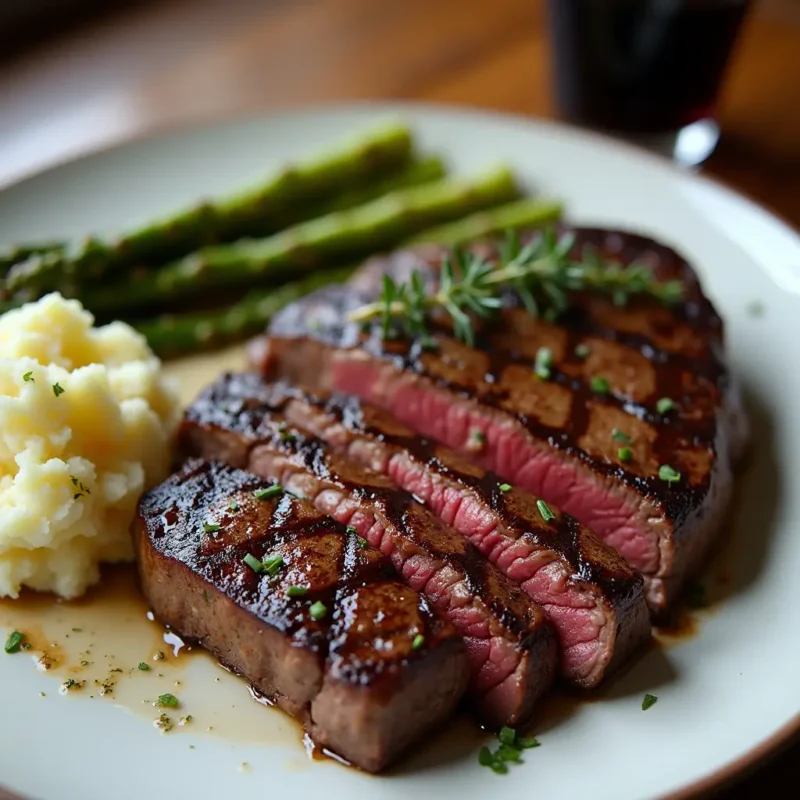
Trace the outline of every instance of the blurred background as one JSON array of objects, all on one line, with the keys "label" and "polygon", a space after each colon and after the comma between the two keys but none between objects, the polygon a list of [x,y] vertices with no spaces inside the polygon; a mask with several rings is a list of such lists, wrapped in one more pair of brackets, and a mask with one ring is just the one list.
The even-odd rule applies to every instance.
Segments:
[{"label": "blurred background", "polygon": [[[685,4],[669,0],[473,0],[50,0],[0,1],[0,186],[85,150],[171,126],[291,105],[351,98],[395,98],[462,103],[544,117],[564,116],[592,125],[599,106],[626,118],[602,92],[616,88],[585,84],[597,65],[564,62],[588,29],[597,40],[603,23],[614,36],[625,20],[596,18],[597,8],[654,5],[669,10]],[[800,0],[686,0],[688,6],[732,6],[728,18],[742,16],[735,8],[750,5],[742,23],[722,30],[725,16],[688,31],[694,38],[663,41],[664,52],[674,54],[662,66],[674,75],[675,65],[693,57],[688,74],[722,87],[715,110],[722,132],[720,143],[702,169],[761,201],[798,227],[800,220]],[[724,64],[710,51],[716,43],[730,59]],[[646,29],[634,44],[648,46]]]}]

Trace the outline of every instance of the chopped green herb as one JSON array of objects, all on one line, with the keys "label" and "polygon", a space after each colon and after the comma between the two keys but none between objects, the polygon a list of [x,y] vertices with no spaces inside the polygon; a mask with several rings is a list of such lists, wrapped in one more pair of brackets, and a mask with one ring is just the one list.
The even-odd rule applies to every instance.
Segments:
[{"label": "chopped green herb", "polygon": [[235,512],[239,511],[240,507],[238,503],[234,501],[233,501],[228,505],[227,510],[231,512]]},{"label": "chopped green herb", "polygon": [[365,549],[369,546],[367,540],[362,537],[358,537],[358,539],[359,545],[361,549]]},{"label": "chopped green herb", "polygon": [[513,745],[502,744],[495,753],[495,757],[505,762],[505,761],[520,762],[521,760],[521,751]]},{"label": "chopped green herb", "polygon": [[32,376],[33,374],[31,370],[23,375],[23,380],[26,382],[35,382],[35,380]]},{"label": "chopped green herb", "polygon": [[143,671],[148,671],[151,669],[149,665],[145,662],[140,662],[138,665],[138,670]]},{"label": "chopped green herb", "polygon": [[306,595],[308,591],[307,587],[292,585],[286,589],[286,595],[291,598],[302,597]]},{"label": "chopped green herb", "polygon": [[278,430],[279,436],[282,441],[292,442],[296,440],[296,435],[288,429],[286,422],[281,422],[278,426]]},{"label": "chopped green herb", "polygon": [[350,525],[346,525],[346,532],[352,534],[357,534],[357,530],[354,526]]},{"label": "chopped green herb", "polygon": [[508,771],[508,769],[505,762],[498,758],[496,753],[493,758],[493,761],[490,765],[490,769],[497,774],[506,774]]},{"label": "chopped green herb", "polygon": [[327,614],[327,608],[322,602],[318,601],[310,606],[309,611],[310,616],[313,620],[318,621],[324,618]]},{"label": "chopped green herb", "polygon": [[209,533],[211,534],[216,533],[222,530],[222,526],[216,523],[208,522],[203,523],[203,529],[205,533]]},{"label": "chopped green herb", "polygon": [[675,402],[669,397],[662,397],[657,401],[656,405],[656,409],[659,414],[665,414],[674,409],[676,406]]},{"label": "chopped green herb", "polygon": [[644,696],[641,706],[642,711],[646,711],[650,708],[657,702],[658,698],[651,694],[647,693]]},{"label": "chopped green herb", "polygon": [[158,698],[157,704],[162,707],[166,707],[177,708],[179,704],[177,697],[170,693],[162,694]]},{"label": "chopped green herb", "polygon": [[513,745],[516,738],[516,732],[513,728],[506,726],[502,726],[498,734],[498,738],[501,743],[507,745]]},{"label": "chopped green herb", "polygon": [[588,345],[584,344],[580,344],[575,347],[574,352],[577,357],[581,359],[584,359],[588,357],[591,351]]},{"label": "chopped green herb", "polygon": [[678,472],[669,465],[661,465],[659,468],[658,475],[660,479],[666,482],[671,483],[679,482],[681,478],[680,472]]},{"label": "chopped green herb", "polygon": [[272,576],[276,575],[284,563],[283,557],[280,555],[273,555],[271,556],[265,556],[262,560],[263,571]]},{"label": "chopped green herb", "polygon": [[631,437],[624,432],[616,428],[613,428],[611,433],[611,437],[616,441],[620,442],[624,444],[631,444]]},{"label": "chopped green herb", "polygon": [[247,553],[243,558],[243,562],[259,575],[264,571],[264,567],[263,563],[250,553]]},{"label": "chopped green herb", "polygon": [[478,760],[480,765],[488,767],[491,767],[494,761],[494,756],[489,747],[483,746],[479,752]]},{"label": "chopped green herb", "polygon": [[55,397],[58,397],[65,392],[65,390],[57,381],[52,387]]},{"label": "chopped green herb", "polygon": [[540,745],[540,742],[534,737],[524,737],[516,739],[516,745],[521,749],[529,749],[541,746]]},{"label": "chopped green herb", "polygon": [[279,484],[274,484],[269,487],[258,489],[253,492],[255,498],[259,500],[265,500],[272,499],[279,496],[284,492],[283,487]]},{"label": "chopped green herb", "polygon": [[618,449],[618,457],[621,462],[628,462],[632,460],[633,456],[633,450],[629,447],[623,447]]},{"label": "chopped green herb", "polygon": [[13,631],[8,637],[5,643],[4,649],[6,654],[13,654],[19,651],[25,638],[25,634],[18,631]]},{"label": "chopped green herb", "polygon": [[421,634],[416,634],[412,641],[411,646],[412,650],[416,650],[420,649],[423,645],[425,641],[425,637]]},{"label": "chopped green herb", "polygon": [[611,389],[609,381],[605,378],[600,376],[593,376],[590,380],[590,387],[593,392],[599,394],[608,394]]},{"label": "chopped green herb", "polygon": [[504,493],[508,493],[512,488],[511,484],[505,483],[501,483],[498,487],[500,491]]},{"label": "chopped green herb", "polygon": [[546,502],[541,499],[537,499],[536,504],[540,514],[545,522],[548,522],[555,519],[555,515],[546,503]]},{"label": "chopped green herb", "polygon": [[544,380],[549,380],[552,374],[552,369],[554,361],[552,351],[548,348],[544,347],[540,347],[537,352],[534,365],[534,371],[537,376]]},{"label": "chopped green herb", "polygon": [[481,430],[477,429],[471,429],[469,436],[470,442],[479,445],[483,445],[486,440],[485,434]]}]

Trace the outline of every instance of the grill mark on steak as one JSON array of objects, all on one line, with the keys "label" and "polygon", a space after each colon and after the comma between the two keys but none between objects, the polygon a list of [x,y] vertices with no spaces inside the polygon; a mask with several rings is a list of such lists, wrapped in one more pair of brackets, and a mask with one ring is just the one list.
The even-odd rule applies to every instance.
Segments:
[{"label": "grill mark on steak", "polygon": [[235,463],[255,473],[281,482],[288,490],[309,497],[316,506],[342,523],[354,526],[358,533],[390,558],[402,579],[426,596],[438,611],[448,616],[466,641],[472,667],[470,694],[477,712],[488,726],[521,725],[530,718],[540,698],[552,683],[558,659],[556,638],[542,610],[515,585],[484,559],[476,548],[425,509],[414,496],[397,488],[390,480],[328,450],[321,441],[293,427],[278,413],[265,416],[262,410],[243,404],[225,403],[201,419],[189,410],[178,436],[184,452],[211,458],[221,451]]},{"label": "grill mark on steak", "polygon": [[358,398],[339,395],[316,398],[284,383],[266,384],[256,373],[226,374],[201,394],[186,413],[191,424],[229,426],[228,413],[238,414],[238,425],[247,436],[257,440],[260,421],[277,413],[365,467],[385,475],[428,505],[445,523],[453,526],[543,607],[558,631],[562,652],[562,672],[569,682],[586,688],[595,686],[622,663],[651,635],[641,579],[617,554],[570,517],[555,510],[556,519],[544,523],[533,497],[520,489],[507,494],[499,489],[502,480],[434,442],[417,435],[378,409],[363,405]]},{"label": "grill mark on steak", "polygon": [[[258,500],[252,492],[267,485],[262,479],[220,464],[192,460],[178,473],[142,497],[132,531],[143,588],[156,616],[186,637],[200,642],[231,668],[247,677],[257,690],[303,722],[315,741],[367,770],[377,771],[401,754],[417,737],[450,714],[467,684],[467,664],[464,646],[451,625],[433,613],[425,598],[396,580],[391,563],[374,548],[363,548],[356,536],[309,504],[285,494],[276,500]],[[248,553],[260,559],[266,555],[282,555],[285,564],[275,576],[259,575],[241,559]],[[315,601],[325,602],[327,615],[315,620],[309,610]],[[291,584],[308,587],[306,596],[289,598],[285,592]],[[203,531],[209,520],[222,526],[219,532]],[[424,636],[421,646],[413,647],[417,634]]]},{"label": "grill mark on steak", "polygon": [[[481,465],[520,483],[577,517],[619,550],[648,580],[648,598],[655,612],[663,612],[707,551],[732,491],[731,461],[743,448],[747,427],[735,386],[722,361],[722,323],[703,294],[691,267],[673,251],[639,236],[578,229],[578,247],[589,242],[628,263],[637,255],[651,262],[660,279],[679,277],[686,287],[686,300],[673,310],[640,300],[621,310],[602,297],[575,295],[575,309],[555,326],[508,308],[492,326],[479,331],[475,350],[453,340],[442,326],[436,330],[437,351],[425,351],[417,341],[382,340],[376,325],[366,332],[346,321],[347,314],[371,297],[343,287],[323,290],[278,314],[270,327],[270,337],[251,358],[268,377],[281,376],[312,390],[340,389],[386,409],[419,432],[465,453],[469,427],[476,427],[487,436],[487,448],[478,459]],[[371,265],[355,281],[362,288],[375,283],[380,268],[402,279],[421,261],[412,254],[402,253]],[[604,334],[617,329],[620,341],[633,334],[647,341],[627,342],[590,338],[592,352],[584,362],[574,359],[574,345],[585,340],[579,320],[601,320]],[[554,350],[556,381],[539,381],[531,374],[536,352],[541,345]],[[616,426],[632,436],[633,460],[621,463],[610,431]],[[604,397],[593,394],[587,385],[592,374],[609,378],[614,394]],[[651,413],[659,396],[673,397],[680,409],[663,416]],[[658,478],[658,466],[667,463],[682,473],[680,484],[669,484]]]}]

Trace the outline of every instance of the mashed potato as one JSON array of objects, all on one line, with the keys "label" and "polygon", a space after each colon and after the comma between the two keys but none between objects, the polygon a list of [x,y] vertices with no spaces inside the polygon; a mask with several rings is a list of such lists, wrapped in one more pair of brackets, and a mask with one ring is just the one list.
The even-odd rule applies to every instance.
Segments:
[{"label": "mashed potato", "polygon": [[0,317],[0,596],[17,596],[23,584],[37,590],[50,590],[66,598],[77,596],[98,579],[99,562],[128,560],[133,556],[128,530],[140,493],[166,475],[170,464],[170,444],[179,410],[177,396],[161,374],[160,364],[139,334],[122,322],[94,328],[94,318],[77,303],[53,294]]}]

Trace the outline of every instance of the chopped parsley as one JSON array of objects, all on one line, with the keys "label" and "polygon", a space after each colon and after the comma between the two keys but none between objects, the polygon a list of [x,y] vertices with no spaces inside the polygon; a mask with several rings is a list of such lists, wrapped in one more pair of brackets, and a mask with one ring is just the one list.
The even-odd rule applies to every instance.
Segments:
[{"label": "chopped parsley", "polygon": [[628,462],[632,460],[633,456],[633,450],[629,447],[622,447],[618,449],[618,457],[621,462]]},{"label": "chopped parsley", "polygon": [[25,634],[18,631],[13,631],[8,637],[5,643],[4,649],[6,654],[13,654],[19,651],[25,639]]},{"label": "chopped parsley", "polygon": [[504,493],[508,493],[512,488],[513,487],[509,484],[507,483],[503,483],[498,486],[499,490]]},{"label": "chopped parsley", "polygon": [[425,641],[424,635],[420,634],[416,634],[413,639],[411,645],[411,650],[419,650],[423,645]]},{"label": "chopped parsley", "polygon": [[357,530],[354,526],[350,525],[346,525],[346,532],[352,534],[357,534]]},{"label": "chopped parsley", "polygon": [[361,549],[365,549],[369,546],[367,540],[362,537],[358,537],[358,539],[359,545]]},{"label": "chopped parsley", "polygon": [[81,480],[74,476],[70,476],[71,482],[75,490],[73,497],[74,501],[75,500],[85,495],[91,494],[90,490]]},{"label": "chopped parsley", "polygon": [[278,426],[278,433],[281,441],[290,442],[294,442],[297,438],[295,434],[289,430],[285,422],[281,422]]},{"label": "chopped parsley", "polygon": [[672,399],[668,397],[662,397],[657,401],[656,405],[656,409],[659,414],[663,415],[674,409],[676,407],[676,403]]},{"label": "chopped parsley", "polygon": [[29,371],[23,375],[23,380],[26,382],[35,382],[32,371]]},{"label": "chopped parsley", "polygon": [[295,598],[304,597],[308,591],[307,587],[292,585],[287,588],[286,592],[286,596],[291,598]]},{"label": "chopped parsley", "polygon": [[160,695],[157,702],[158,706],[162,707],[166,707],[175,708],[179,707],[179,702],[176,696],[170,693],[165,693],[167,694]]},{"label": "chopped parsley", "polygon": [[222,526],[219,524],[211,522],[203,522],[203,528],[204,532],[211,534],[216,533],[222,530]]},{"label": "chopped parsley", "polygon": [[552,351],[546,347],[540,347],[537,352],[534,365],[534,371],[537,376],[543,380],[549,380],[552,374],[552,369],[554,361]]},{"label": "chopped parsley", "polygon": [[55,397],[58,397],[66,391],[57,381],[52,387]]},{"label": "chopped parsley", "polygon": [[555,519],[555,515],[543,499],[537,499],[536,504],[539,512],[545,522],[548,522]]},{"label": "chopped parsley", "polygon": [[262,562],[250,553],[247,553],[242,559],[245,564],[258,574],[264,573],[264,566]]},{"label": "chopped parsley", "polygon": [[138,670],[143,671],[148,671],[151,669],[149,665],[145,662],[140,662],[138,665]]},{"label": "chopped parsley", "polygon": [[574,352],[577,357],[581,359],[584,359],[588,357],[591,351],[588,345],[584,344],[580,344],[575,347]]},{"label": "chopped parsley", "polygon": [[599,376],[593,376],[590,380],[590,387],[593,392],[597,394],[602,394],[604,395],[610,393],[611,387],[609,382],[606,378]]},{"label": "chopped parsley", "polygon": [[652,707],[658,700],[657,696],[648,693],[644,695],[641,706],[642,711],[645,711]]},{"label": "chopped parsley", "polygon": [[669,483],[675,483],[680,481],[681,477],[680,473],[667,464],[659,466],[658,477],[662,480]]},{"label": "chopped parsley", "polygon": [[311,605],[309,609],[309,613],[312,619],[316,621],[322,620],[327,614],[327,608],[322,602],[318,601]]},{"label": "chopped parsley", "polygon": [[630,436],[624,432],[614,427],[611,432],[611,436],[613,440],[625,444],[630,444],[632,440]]},{"label": "chopped parsley", "polygon": [[271,576],[276,575],[285,562],[281,555],[272,555],[263,557],[261,564],[262,566],[262,571]]},{"label": "chopped parsley", "polygon": [[254,497],[258,500],[265,500],[272,499],[281,495],[284,491],[282,485],[277,483],[267,487],[258,489],[253,492]]},{"label": "chopped parsley", "polygon": [[522,763],[522,750],[538,747],[540,743],[533,737],[519,737],[514,729],[504,725],[500,730],[498,734],[499,745],[496,751],[492,751],[489,747],[485,746],[479,751],[478,760],[481,765],[489,768],[497,774],[506,774],[508,770],[507,763]]}]

